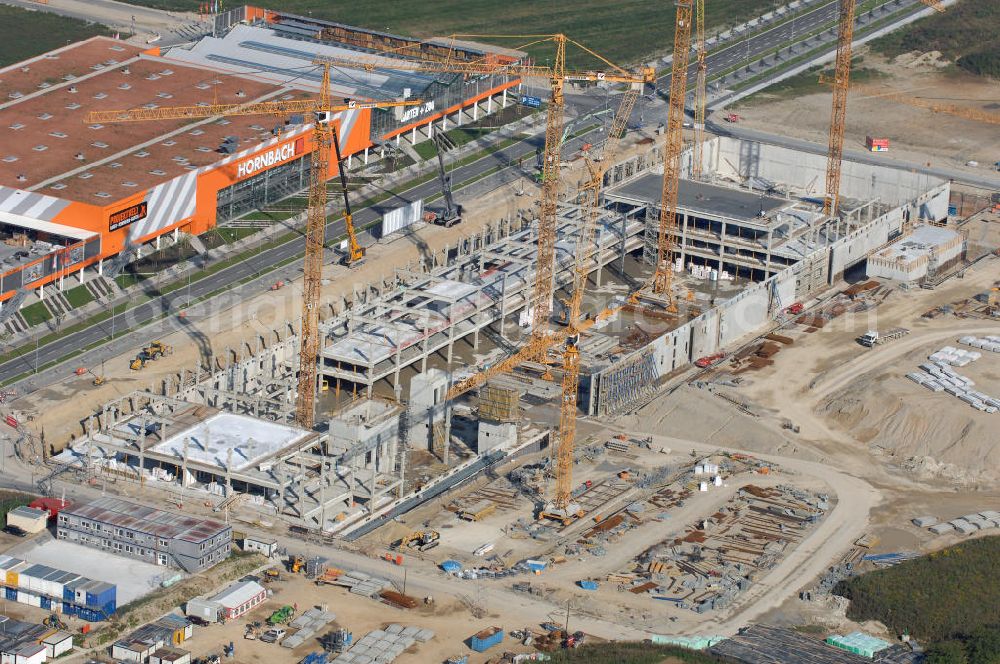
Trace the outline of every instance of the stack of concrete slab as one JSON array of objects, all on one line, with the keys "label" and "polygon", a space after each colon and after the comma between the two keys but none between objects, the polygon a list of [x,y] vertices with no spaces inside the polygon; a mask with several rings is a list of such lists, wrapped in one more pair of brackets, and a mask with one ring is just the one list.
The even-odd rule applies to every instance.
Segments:
[{"label": "stack of concrete slab", "polygon": [[982,355],[977,351],[972,351],[957,349],[951,346],[946,346],[929,356],[930,361],[937,363],[960,367],[964,367],[970,363],[979,359]]},{"label": "stack of concrete slab", "polygon": [[951,532],[955,530],[954,526],[946,522],[941,523],[929,527],[929,531],[934,534],[939,535],[945,534]]},{"label": "stack of concrete slab", "polygon": [[958,518],[949,522],[959,534],[968,535],[977,531],[978,527],[974,525],[964,518]]},{"label": "stack of concrete slab", "polygon": [[996,353],[1000,353],[1000,336],[991,335],[981,338],[973,336],[963,336],[958,339],[959,343],[980,349]]},{"label": "stack of concrete slab", "polygon": [[912,522],[915,526],[923,528],[926,527],[928,528],[938,523],[938,519],[933,516],[925,516],[921,517],[913,518]]},{"label": "stack of concrete slab", "polygon": [[340,654],[331,664],[389,664],[402,654],[405,650],[418,643],[424,643],[434,638],[434,632],[430,630],[413,626],[404,626],[397,624],[391,624],[383,630],[375,630],[367,634],[345,653]]},{"label": "stack of concrete slab", "polygon": [[295,633],[285,638],[281,643],[284,648],[294,649],[314,636],[327,625],[336,619],[335,614],[316,608],[310,608],[289,623],[289,627],[297,630]]},{"label": "stack of concrete slab", "polygon": [[388,580],[372,576],[366,573],[355,570],[350,570],[338,578],[335,584],[347,587],[351,593],[371,598],[375,598],[384,589],[391,585]]},{"label": "stack of concrete slab", "polygon": [[[977,409],[991,414],[1000,411],[1000,400],[971,388],[976,384],[970,379],[958,373],[939,357],[936,361],[919,365],[922,372],[912,372],[907,374],[907,378],[934,392],[946,392]],[[937,353],[930,357],[933,361]]]}]

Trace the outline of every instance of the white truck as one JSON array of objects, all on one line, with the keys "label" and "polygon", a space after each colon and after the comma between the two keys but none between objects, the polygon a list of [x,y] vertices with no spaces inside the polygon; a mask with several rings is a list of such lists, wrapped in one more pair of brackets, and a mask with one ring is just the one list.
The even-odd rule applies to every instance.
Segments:
[{"label": "white truck", "polygon": [[876,330],[869,330],[864,334],[857,338],[858,343],[866,347],[873,347],[877,345],[881,345],[902,337],[909,333],[909,329],[898,327],[881,333]]}]

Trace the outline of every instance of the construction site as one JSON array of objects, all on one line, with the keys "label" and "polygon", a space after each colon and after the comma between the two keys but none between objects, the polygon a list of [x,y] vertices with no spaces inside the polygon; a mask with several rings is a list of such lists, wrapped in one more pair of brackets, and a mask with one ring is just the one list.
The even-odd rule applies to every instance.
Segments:
[{"label": "construction site", "polygon": [[[987,443],[999,403],[999,203],[933,171],[844,156],[843,138],[854,6],[842,17],[829,149],[810,150],[707,128],[697,3],[679,2],[664,119],[636,124],[633,110],[659,81],[651,67],[574,71],[565,65],[572,38],[551,35],[552,63],[536,64],[522,50],[442,38],[421,41],[248,6],[218,14],[213,36],[162,52],[131,48],[105,62],[116,41],[99,37],[21,67],[21,75],[88,55],[91,72],[15,97],[0,113],[55,93],[86,95],[89,130],[115,136],[108,159],[67,172],[65,159],[23,181],[7,158],[0,222],[41,256],[38,279],[23,279],[25,257],[13,254],[0,288],[10,308],[57,280],[113,277],[147,247],[197,234],[293,194],[304,192],[303,258],[295,286],[265,293],[274,324],[231,312],[238,338],[181,311],[182,330],[113,359],[130,379],[78,369],[76,383],[108,398],[72,405],[57,386],[13,402],[6,422],[44,421],[46,407],[59,400],[62,439],[22,433],[10,459],[32,472],[32,483],[64,501],[57,546],[93,546],[181,570],[158,580],[163,589],[186,587],[211,566],[247,565],[183,598],[185,617],[201,626],[184,637],[115,634],[112,659],[157,664],[183,641],[187,657],[245,654],[322,663],[484,662],[497,642],[517,658],[592,641],[706,635],[723,640],[757,618],[808,614],[822,605],[800,597],[827,587],[831,564],[854,570],[879,555],[902,556],[994,528],[996,453]],[[531,190],[496,185],[489,200],[522,197],[499,218],[475,218],[454,201],[440,134],[512,105],[528,79],[550,88]],[[378,243],[355,224],[349,180],[364,165],[427,142],[434,144],[444,208],[428,215],[422,199],[385,212]],[[215,537],[238,542],[243,556],[220,562],[215,539],[174,566],[156,546],[87,523],[88,514],[112,509],[144,538],[142,512],[105,494],[184,512]],[[568,96],[594,89],[617,95],[599,142],[565,153]],[[102,184],[114,162],[142,158],[153,168],[148,182]],[[94,498],[101,496],[66,535],[76,502]],[[415,244],[406,261],[386,259],[395,242]],[[203,158],[173,156],[193,135]],[[44,253],[55,236],[73,261]],[[343,242],[329,243],[333,221],[343,224]],[[14,563],[35,562],[24,546]],[[294,118],[272,130],[273,116]],[[741,640],[719,650],[741,653]]]}]

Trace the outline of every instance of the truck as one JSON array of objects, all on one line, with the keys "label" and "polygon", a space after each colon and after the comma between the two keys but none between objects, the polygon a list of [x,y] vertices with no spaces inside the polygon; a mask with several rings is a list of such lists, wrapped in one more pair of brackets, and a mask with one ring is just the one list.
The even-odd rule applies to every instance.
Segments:
[{"label": "truck", "polygon": [[888,343],[894,340],[902,337],[909,333],[909,329],[898,327],[882,333],[876,330],[870,330],[857,338],[857,342],[861,345],[869,348]]},{"label": "truck", "polygon": [[725,357],[725,353],[720,353],[715,354],[699,358],[693,363],[699,368],[708,368],[714,366],[722,361]]},{"label": "truck", "polygon": [[786,308],[785,312],[791,315],[796,315],[801,314],[804,310],[804,304],[800,302],[796,302]]},{"label": "truck", "polygon": [[724,119],[730,123],[737,123],[741,121],[742,117],[738,114],[733,112],[728,112]]}]

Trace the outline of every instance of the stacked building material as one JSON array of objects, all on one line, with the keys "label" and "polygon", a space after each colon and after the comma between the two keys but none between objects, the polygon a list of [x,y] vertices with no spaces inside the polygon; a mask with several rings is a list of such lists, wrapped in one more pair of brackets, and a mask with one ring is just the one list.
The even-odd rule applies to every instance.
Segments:
[{"label": "stacked building material", "polygon": [[335,614],[314,607],[307,610],[290,622],[289,627],[296,629],[295,633],[285,638],[281,643],[282,647],[293,649],[299,646],[336,619]]},{"label": "stacked building material", "polygon": [[383,630],[375,630],[367,634],[350,648],[347,652],[341,654],[330,664],[389,664],[406,650],[414,645],[427,642],[434,638],[434,632],[428,629],[424,629],[413,626],[404,626],[397,624],[390,624]]},{"label": "stacked building material", "polygon": [[382,590],[390,586],[390,582],[384,579],[378,577],[374,577],[358,570],[350,570],[341,575],[335,583],[341,586],[347,587],[351,593],[375,599]]}]

